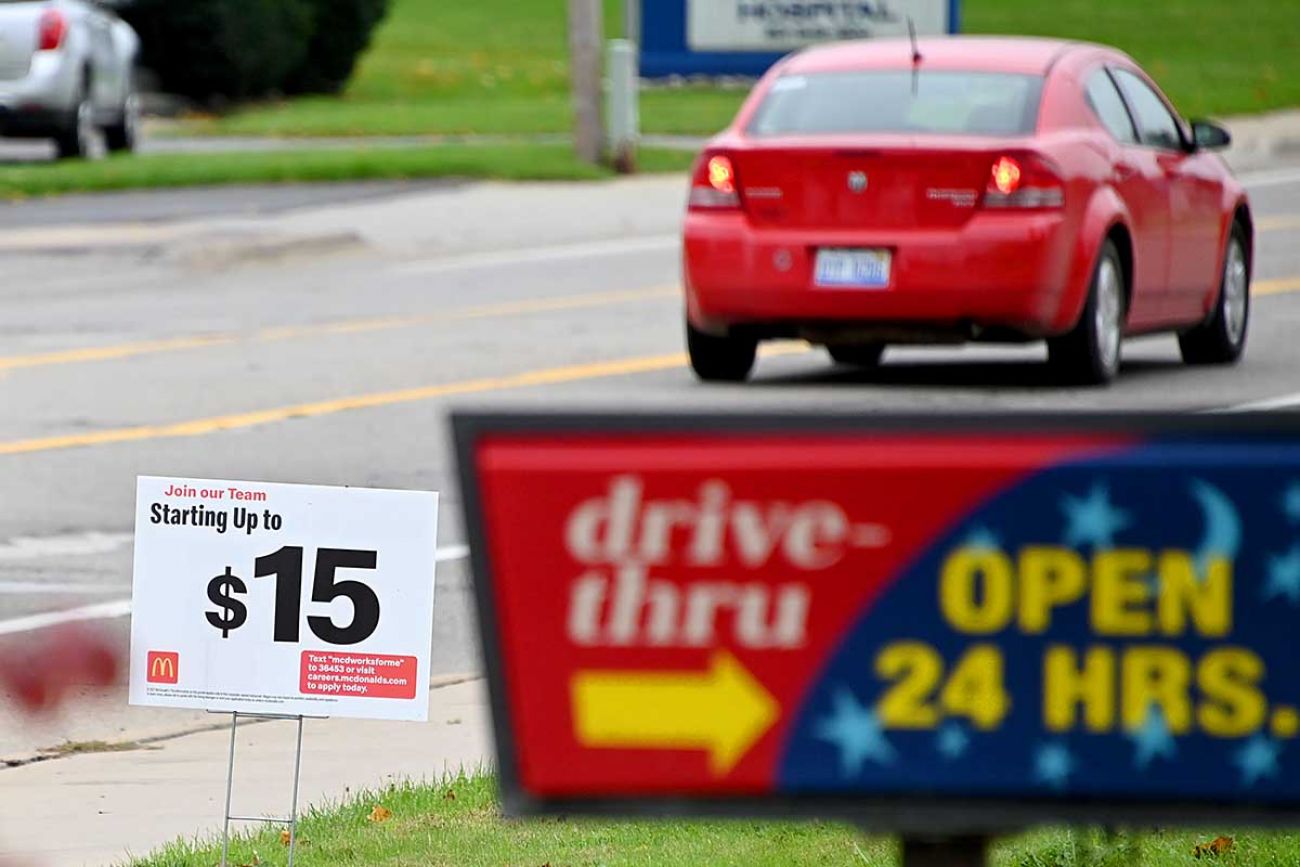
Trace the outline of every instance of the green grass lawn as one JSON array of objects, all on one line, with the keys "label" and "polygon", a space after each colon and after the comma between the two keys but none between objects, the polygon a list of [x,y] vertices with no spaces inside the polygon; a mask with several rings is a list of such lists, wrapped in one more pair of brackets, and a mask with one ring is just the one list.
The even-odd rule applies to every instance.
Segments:
[{"label": "green grass lawn", "polygon": [[[560,0],[477,0],[471,4],[438,0],[393,0],[392,10],[342,98],[310,98],[248,108],[225,116],[195,119],[181,126],[185,134],[316,135],[563,132],[570,129],[564,3]],[[1187,115],[1218,115],[1251,112],[1300,104],[1300,0],[1156,0],[964,0],[964,30],[970,33],[1019,33],[1088,39],[1118,45],[1149,67]],[[649,133],[712,133],[729,122],[745,93],[692,87],[646,91],[642,104],[643,129]],[[617,0],[607,0],[607,28],[613,36],[622,23]]]},{"label": "green grass lawn", "polygon": [[[522,144],[480,145],[445,145],[423,148],[362,148],[331,150],[308,149],[244,153],[119,156],[97,161],[16,164],[0,168],[0,200],[81,192],[244,183],[276,183],[343,180],[411,179],[448,177],[515,180],[593,180],[612,176],[612,171],[579,162],[569,145]],[[642,171],[681,171],[688,167],[693,155],[684,152],[648,149],[640,153],[639,164]]]},{"label": "green grass lawn", "polygon": [[[494,867],[505,865],[565,867],[796,867],[803,865],[845,865],[849,867],[894,867],[900,862],[896,844],[887,838],[862,836],[849,826],[822,822],[697,821],[620,821],[571,818],[510,820],[500,818],[491,777],[456,778],[438,785],[399,785],[304,814],[295,862],[306,867]],[[1291,867],[1300,862],[1300,838],[1270,833],[1233,834],[1233,847],[1225,854],[1196,859],[1192,849],[1225,831],[1106,835],[1093,831],[1044,830],[1003,841],[994,848],[992,867],[1177,867],[1212,864],[1228,867]],[[287,860],[279,826],[247,831],[232,844],[230,864],[282,865]],[[179,842],[130,863],[130,867],[209,867],[219,861],[220,841]],[[371,820],[376,805],[392,813],[384,822]]]}]

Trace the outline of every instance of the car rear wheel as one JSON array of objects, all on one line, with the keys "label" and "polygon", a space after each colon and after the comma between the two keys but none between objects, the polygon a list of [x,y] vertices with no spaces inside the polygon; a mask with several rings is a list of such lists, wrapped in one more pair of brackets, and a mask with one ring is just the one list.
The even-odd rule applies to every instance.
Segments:
[{"label": "car rear wheel", "polygon": [[122,108],[119,122],[106,127],[104,131],[106,146],[110,152],[133,152],[136,148],[140,118],[140,101],[138,96],[133,90],[127,96]]},{"label": "car rear wheel", "polygon": [[828,345],[826,348],[830,356],[836,363],[863,368],[873,368],[879,365],[885,349],[884,344],[850,344]]},{"label": "car rear wheel", "polygon": [[1122,263],[1114,242],[1107,240],[1103,246],[1092,280],[1088,297],[1081,316],[1074,329],[1064,336],[1049,340],[1049,359],[1071,384],[1098,385],[1109,383],[1117,375],[1120,365],[1126,302],[1126,290]]},{"label": "car rear wheel", "polygon": [[1230,364],[1239,360],[1244,350],[1248,330],[1250,306],[1249,275],[1246,234],[1240,223],[1235,223],[1229,238],[1218,301],[1210,318],[1202,324],[1178,336],[1183,362],[1190,364]]},{"label": "car rear wheel", "polygon": [[702,381],[740,382],[747,378],[753,367],[756,358],[757,340],[750,338],[710,335],[697,329],[687,321],[686,325],[688,352],[692,369]]},{"label": "car rear wheel", "polygon": [[83,90],[82,94],[65,127],[56,137],[55,142],[59,158],[88,158],[94,155],[95,133],[94,108],[87,92]]}]

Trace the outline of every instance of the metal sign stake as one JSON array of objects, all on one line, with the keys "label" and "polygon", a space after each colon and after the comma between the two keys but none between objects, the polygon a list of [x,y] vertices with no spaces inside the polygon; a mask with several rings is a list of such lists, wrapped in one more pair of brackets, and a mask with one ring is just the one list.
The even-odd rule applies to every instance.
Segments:
[{"label": "metal sign stake", "polygon": [[[293,867],[296,849],[296,833],[302,752],[303,722],[307,717],[300,715],[286,715],[231,712],[231,731],[224,816],[221,867],[229,867],[230,825],[231,821],[267,823],[286,825],[289,833],[287,866]],[[291,811],[289,817],[247,816],[236,815],[231,813],[238,719],[242,717],[263,720],[288,720],[297,722],[295,757],[292,782]]]},{"label": "metal sign stake", "polygon": [[983,835],[968,836],[933,839],[903,836],[903,867],[986,867],[989,839]]}]

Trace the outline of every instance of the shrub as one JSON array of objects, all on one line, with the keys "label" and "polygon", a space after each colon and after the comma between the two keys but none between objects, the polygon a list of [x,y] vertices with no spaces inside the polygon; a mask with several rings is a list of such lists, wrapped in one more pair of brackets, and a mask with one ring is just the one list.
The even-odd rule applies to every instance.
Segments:
[{"label": "shrub", "polygon": [[120,7],[120,13],[139,33],[142,43],[141,63],[156,74],[160,89],[210,106],[288,92],[336,92],[346,82],[361,51],[368,45],[371,32],[386,11],[388,0],[131,0]]},{"label": "shrub", "polygon": [[309,0],[314,9],[314,29],[303,60],[289,75],[285,84],[285,91],[295,93],[335,93],[341,90],[351,76],[358,58],[368,46],[374,29],[387,13],[389,0]]}]

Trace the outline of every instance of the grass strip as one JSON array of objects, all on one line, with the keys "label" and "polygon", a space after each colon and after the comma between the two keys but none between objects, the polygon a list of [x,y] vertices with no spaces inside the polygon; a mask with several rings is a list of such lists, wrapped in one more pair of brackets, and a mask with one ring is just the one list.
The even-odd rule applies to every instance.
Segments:
[{"label": "grass strip", "polygon": [[[569,817],[510,820],[501,818],[494,779],[486,774],[462,774],[434,784],[404,783],[356,794],[345,801],[307,810],[301,819],[296,863],[308,867],[493,867],[500,865],[549,865],[553,867],[799,867],[803,865],[842,865],[860,867],[896,867],[900,862],[897,843],[887,838],[862,835],[850,826],[838,823],[737,820],[601,820]],[[1045,829],[1002,840],[993,848],[992,867],[1205,867],[1206,863],[1237,867],[1291,867],[1300,862],[1300,836],[1278,832],[1170,831],[1143,833]],[[220,840],[178,841],[147,856],[129,862],[129,867],[210,867],[220,859]],[[232,844],[231,863],[241,865],[285,864],[287,854],[279,825],[242,833]]]},{"label": "grass strip", "polygon": [[[0,168],[0,198],[11,199],[79,192],[235,184],[450,178],[550,181],[593,180],[611,177],[611,171],[580,162],[567,145],[508,144],[479,146],[450,144],[418,148],[360,148],[329,150],[295,149],[290,150],[212,154],[176,154],[112,157],[104,160],[14,164]],[[648,150],[641,155],[641,170],[655,172],[682,171],[689,167],[693,155],[678,151]]]}]

